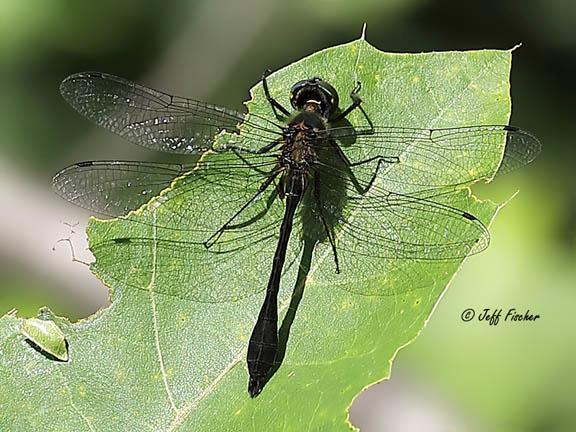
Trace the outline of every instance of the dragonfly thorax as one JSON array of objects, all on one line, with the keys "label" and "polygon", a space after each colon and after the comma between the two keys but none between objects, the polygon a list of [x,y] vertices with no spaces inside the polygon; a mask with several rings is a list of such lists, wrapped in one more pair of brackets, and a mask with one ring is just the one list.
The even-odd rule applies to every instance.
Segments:
[{"label": "dragonfly thorax", "polygon": [[291,119],[288,123],[286,130],[289,134],[301,131],[309,131],[308,134],[313,133],[321,132],[326,130],[328,124],[326,119],[319,112],[309,109],[311,110],[305,110],[294,113]]},{"label": "dragonfly thorax", "polygon": [[280,166],[290,169],[292,171],[307,171],[310,167],[316,163],[317,157],[316,150],[311,141],[306,136],[306,132],[301,132],[296,135],[295,139],[286,141],[282,149],[279,162]]},{"label": "dragonfly thorax", "polygon": [[309,111],[301,111],[296,114],[284,131],[284,137],[280,159],[280,165],[284,167],[289,167],[293,170],[306,171],[317,162],[317,154],[316,143],[322,138],[326,131],[327,122],[318,113]]}]

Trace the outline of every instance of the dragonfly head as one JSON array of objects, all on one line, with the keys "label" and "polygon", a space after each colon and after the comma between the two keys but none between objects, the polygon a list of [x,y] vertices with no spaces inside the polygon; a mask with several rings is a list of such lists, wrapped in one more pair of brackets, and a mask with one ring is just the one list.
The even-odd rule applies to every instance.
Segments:
[{"label": "dragonfly head", "polygon": [[307,107],[313,106],[318,107],[314,110],[327,119],[338,108],[339,100],[338,93],[331,85],[316,76],[315,78],[300,81],[293,85],[290,94],[290,101],[293,108],[297,110],[303,110]]}]

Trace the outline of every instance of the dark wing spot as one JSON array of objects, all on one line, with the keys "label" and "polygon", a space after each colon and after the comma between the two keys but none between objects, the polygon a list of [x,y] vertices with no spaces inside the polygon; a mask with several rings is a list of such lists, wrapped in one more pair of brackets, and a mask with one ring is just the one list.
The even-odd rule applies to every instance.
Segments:
[{"label": "dark wing spot", "polygon": [[130,238],[126,237],[122,238],[114,238],[113,241],[114,243],[119,244],[126,244],[131,242]]},{"label": "dark wing spot", "polygon": [[463,212],[462,215],[464,217],[467,219],[474,221],[479,220],[476,217],[471,214],[467,212]]}]

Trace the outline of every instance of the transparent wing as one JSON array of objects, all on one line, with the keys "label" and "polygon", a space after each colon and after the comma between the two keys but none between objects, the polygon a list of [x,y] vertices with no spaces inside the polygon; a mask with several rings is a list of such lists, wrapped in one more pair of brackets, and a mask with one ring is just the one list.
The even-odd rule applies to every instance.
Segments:
[{"label": "transparent wing", "polygon": [[[255,199],[265,174],[245,165],[232,165],[232,154],[214,154],[175,182],[175,187],[166,191],[137,215],[119,218],[113,231],[89,246],[98,259],[94,265],[105,277],[143,290],[152,289],[161,294],[201,302],[228,302],[265,289],[285,206],[274,191],[274,185]],[[423,198],[390,192],[375,183],[365,192],[358,191],[345,172],[333,167],[323,167],[320,193],[323,198],[321,212],[333,228],[342,273],[336,276],[332,253],[320,218],[313,188],[309,187],[305,200],[300,207],[287,255],[286,273],[296,269],[304,237],[313,238],[319,242],[314,256],[319,257],[315,278],[363,294],[387,295],[395,285],[387,284],[386,290],[361,281],[367,278],[388,273],[392,278],[407,260],[435,260],[456,259],[483,250],[488,245],[489,236],[481,222],[467,212]],[[210,248],[205,248],[206,241],[228,223],[226,228]],[[230,275],[243,281],[239,284],[231,282]],[[425,282],[415,281],[416,288]],[[243,212],[234,217],[243,206]]]},{"label": "transparent wing", "polygon": [[483,224],[473,215],[465,211],[427,199],[385,191],[374,187],[362,200],[351,200],[347,215],[342,221],[341,230],[347,241],[340,241],[340,247],[344,250],[350,250],[357,254],[382,258],[428,260],[445,260],[462,258],[483,251],[489,245],[489,233]]},{"label": "transparent wing", "polygon": [[[138,215],[126,214],[132,210],[136,210],[169,187],[176,178],[187,175],[185,179],[174,185],[172,190],[156,200],[154,206],[159,207],[171,199],[186,200],[194,194],[199,200],[212,196],[217,189],[211,185],[215,183],[232,190],[236,188],[250,190],[253,185],[257,186],[266,179],[268,174],[275,167],[275,160],[270,156],[257,156],[251,155],[237,156],[234,152],[213,156],[208,160],[192,165],[131,161],[91,161],[74,164],[57,173],[52,180],[53,188],[58,195],[74,204],[104,216],[113,217],[121,216],[143,223]],[[172,214],[172,219],[164,218],[163,224],[155,224],[164,228],[185,230],[193,227],[176,225],[186,216],[179,214],[179,209],[168,206],[166,211]],[[203,198],[199,197],[200,192],[204,194]]]},{"label": "transparent wing", "polygon": [[[205,302],[231,301],[265,288],[284,207],[271,187],[264,193],[258,194],[259,188],[275,167],[275,155],[240,154],[229,152],[208,155],[137,216],[129,215],[117,223],[129,225],[117,232],[133,232],[131,226],[135,220],[144,227],[140,235],[129,237],[111,236],[90,247],[99,259],[95,265],[108,277],[144,289],[154,282],[154,290],[167,295]],[[364,164],[348,167],[339,162],[332,148],[326,147],[323,151],[330,149],[329,156],[323,154],[314,176],[321,180],[319,194],[310,185],[300,209],[288,253],[288,263],[297,263],[303,237],[313,238],[319,242],[314,256],[318,257],[314,279],[363,294],[390,295],[395,283],[389,283],[382,289],[382,274],[392,281],[410,278],[405,264],[415,260],[431,261],[458,259],[481,251],[488,246],[489,236],[483,224],[465,209],[468,204],[464,199],[459,209],[457,192],[431,191],[429,185],[407,194],[388,188],[386,167],[368,172]],[[96,194],[111,190],[101,184],[123,184],[101,182],[102,176],[89,173],[89,181],[83,182],[94,164],[75,167],[77,185],[92,184]],[[333,232],[342,274],[336,275],[332,252],[321,216]],[[164,166],[161,174],[154,169],[153,178],[164,183],[171,175],[180,176],[181,166]],[[225,229],[210,248],[205,247],[206,241],[226,224]],[[363,182],[353,182],[354,175],[369,173],[371,177],[363,189]],[[230,284],[230,273],[248,281],[238,285]],[[117,170],[121,165],[108,162],[98,168]],[[96,210],[107,200],[87,200]],[[435,282],[419,280],[414,282],[415,288]],[[398,153],[399,163],[390,163],[394,169],[402,164],[402,153]],[[521,164],[528,159],[521,154],[516,160]],[[143,179],[133,191],[148,184]],[[408,181],[404,183],[394,182],[395,186],[415,184]],[[445,149],[451,141],[441,138]],[[425,155],[426,146],[420,145],[421,155]],[[77,192],[85,186],[67,189]],[[139,165],[135,172],[144,171]],[[68,200],[77,195],[67,194]]]},{"label": "transparent wing", "polygon": [[277,237],[264,235],[239,243],[243,247],[235,249],[233,253],[216,253],[195,242],[183,240],[179,241],[172,239],[164,233],[158,233],[165,238],[156,238],[151,230],[149,236],[109,239],[90,246],[91,251],[97,259],[92,265],[105,279],[144,291],[152,290],[157,293],[168,296],[201,303],[216,303],[237,301],[247,296],[263,291],[266,287]]},{"label": "transparent wing", "polygon": [[[203,244],[250,196],[239,189],[230,189],[224,206],[206,199],[202,205],[193,200],[176,212],[196,228],[176,231],[156,227],[166,216],[172,218],[173,210],[168,211],[167,206],[147,210],[148,224],[142,235],[135,237],[112,237],[90,246],[97,259],[95,267],[109,278],[144,290],[149,289],[151,280],[155,292],[198,302],[227,302],[237,300],[265,289],[270,270],[284,208],[283,202],[272,194],[256,202],[227,229],[210,249]],[[287,265],[284,273],[294,272],[300,257],[304,237],[311,237],[319,241],[315,252],[314,279],[361,294],[388,295],[393,293],[396,285],[379,283],[377,287],[364,281],[384,274],[393,279],[401,273],[405,281],[411,274],[399,271],[411,260],[436,260],[455,259],[479,252],[487,246],[490,237],[482,223],[469,213],[433,201],[387,192],[375,185],[365,196],[354,195],[351,186],[345,185],[348,195],[345,205],[336,213],[339,206],[332,202],[323,206],[324,216],[337,219],[334,229],[341,273],[336,275],[332,252],[315,207],[309,202],[300,206],[287,254]],[[414,281],[414,290],[434,281]],[[118,232],[131,232],[128,227],[117,227]],[[118,223],[132,223],[123,217]]]},{"label": "transparent wing", "polygon": [[[426,262],[457,260],[484,250],[489,244],[489,234],[484,224],[467,210],[470,205],[466,191],[437,191],[435,196],[428,191],[424,194],[399,194],[382,187],[382,178],[377,177],[368,189],[363,190],[350,179],[350,171],[326,164],[314,174],[321,178],[319,189],[320,204],[313,213],[317,219],[322,216],[332,232],[341,273],[336,274],[332,248],[327,237],[320,240],[314,256],[322,261],[316,263],[316,273],[312,276],[315,281],[365,295],[394,295],[397,285],[406,286],[406,280],[415,289],[433,285],[435,280],[413,279],[411,268],[417,260],[423,266],[430,265]],[[314,216],[309,216],[304,226],[309,225]]]},{"label": "transparent wing", "polygon": [[[441,129],[422,129],[387,127],[376,127],[373,134],[359,135],[353,128],[347,127],[330,129],[328,133],[343,144],[343,151],[352,164],[356,164],[355,169],[358,179],[366,183],[377,169],[383,170],[387,189],[401,192],[413,192],[450,186],[467,184],[482,179],[489,179],[495,176],[504,174],[532,162],[540,152],[541,144],[532,134],[512,126],[472,126],[468,127]],[[378,167],[378,160],[383,157],[388,158],[397,158],[397,163],[387,163]],[[495,167],[493,161],[502,160],[499,166]]]},{"label": "transparent wing", "polygon": [[436,197],[428,193],[422,194],[400,194],[388,190],[382,186],[384,180],[382,176],[377,177],[367,189],[362,189],[349,178],[353,173],[334,166],[325,166],[315,173],[322,178],[317,195],[322,213],[333,226],[339,242],[339,247],[359,255],[372,256],[380,258],[438,260],[456,259],[482,251],[488,246],[489,234],[483,223],[470,213],[439,202],[451,198],[449,193],[438,193]]},{"label": "transparent wing", "polygon": [[[266,190],[261,190],[262,182],[270,175],[261,170],[263,164],[268,169],[269,158],[254,156],[249,163],[240,164],[238,157],[234,153],[213,154],[204,157],[194,169],[174,182],[172,187],[153,200],[140,212],[119,218],[111,229],[100,234],[90,248],[97,259],[93,265],[98,272],[111,281],[144,290],[152,289],[161,294],[199,302],[224,302],[233,301],[265,289],[271,267],[284,207],[272,183]],[[300,242],[295,238],[288,252],[288,262],[294,262],[299,254]],[[213,241],[208,248],[207,243],[212,237]]]},{"label": "transparent wing", "polygon": [[253,115],[248,115],[229,109],[186,98],[174,96],[139,85],[119,77],[99,72],[84,72],[70,75],[61,83],[60,90],[67,102],[80,113],[98,125],[119,135],[131,142],[150,149],[171,153],[192,154],[203,152],[212,147],[214,137],[222,131],[239,132],[238,125],[244,123],[250,126],[247,138],[261,141],[265,144],[279,137],[281,130],[278,125],[265,118]]},{"label": "transparent wing", "polygon": [[139,208],[170,185],[173,180],[191,170],[192,166],[177,164],[168,164],[134,161],[88,161],[74,164],[57,173],[54,177],[52,183],[56,193],[68,201],[78,206],[106,216],[117,217]]}]

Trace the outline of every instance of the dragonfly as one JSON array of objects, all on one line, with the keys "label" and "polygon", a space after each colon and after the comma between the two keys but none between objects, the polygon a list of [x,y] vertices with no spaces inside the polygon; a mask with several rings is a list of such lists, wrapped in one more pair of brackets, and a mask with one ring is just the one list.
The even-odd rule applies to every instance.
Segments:
[{"label": "dragonfly", "polygon": [[[260,83],[270,107],[270,115],[246,113],[158,91],[109,74],[98,72],[82,72],[67,77],[59,87],[64,98],[78,112],[96,124],[142,147],[172,154],[199,156],[192,163],[166,163],[116,160],[79,162],[65,168],[53,177],[53,189],[66,200],[102,215],[151,226],[153,237],[114,237],[91,247],[111,252],[129,249],[139,261],[142,273],[157,275],[155,290],[177,296],[167,282],[177,274],[180,281],[190,285],[184,297],[197,302],[227,302],[265,290],[265,296],[247,347],[248,391],[253,398],[263,390],[278,355],[278,296],[282,277],[301,252],[303,242],[313,240],[315,255],[330,256],[319,268],[314,277],[362,294],[362,283],[342,283],[359,272],[368,276],[382,268],[381,261],[460,259],[483,251],[489,244],[489,233],[483,223],[471,213],[448,204],[442,198],[482,179],[490,179],[531,163],[542,149],[539,141],[533,134],[511,125],[491,125],[432,129],[374,125],[360,96],[361,82],[355,84],[345,108],[341,108],[338,91],[322,78],[314,77],[296,82],[289,91],[290,108],[286,108],[271,93],[269,86],[270,71],[265,72]],[[243,269],[224,267],[231,254],[249,253],[257,267],[242,273],[244,289],[225,282]],[[154,203],[150,218],[134,211],[150,202]],[[353,125],[349,120],[351,112],[357,112],[363,122]],[[124,262],[107,262],[109,266],[119,268]],[[496,167],[488,160],[502,160]],[[375,294],[391,294],[383,288]],[[269,274],[267,282],[259,276]]]}]

